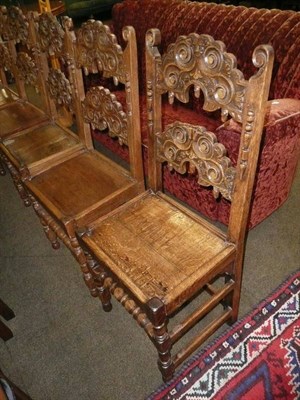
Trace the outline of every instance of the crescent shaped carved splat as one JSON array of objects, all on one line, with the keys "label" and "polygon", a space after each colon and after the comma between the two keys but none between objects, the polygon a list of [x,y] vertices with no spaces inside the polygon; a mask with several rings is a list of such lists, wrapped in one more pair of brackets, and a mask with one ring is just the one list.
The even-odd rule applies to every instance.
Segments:
[{"label": "crescent shaped carved splat", "polygon": [[115,35],[111,33],[109,27],[105,25],[100,21],[88,20],[77,32],[77,52],[76,57],[77,65],[85,70],[85,73],[103,71],[104,77],[116,77],[118,81],[125,83],[126,75],[123,60],[123,52],[121,47],[117,42]]},{"label": "crescent shaped carved splat", "polygon": [[6,25],[7,29],[5,35],[8,40],[16,40],[16,42],[21,42],[28,45],[29,29],[29,24],[26,18],[21,9],[15,6],[12,6],[7,9],[7,18]]},{"label": "crescent shaped carved splat", "polygon": [[0,6],[0,35],[1,37],[5,37],[6,29],[7,29],[6,26],[7,15],[6,14],[6,7],[4,6]]},{"label": "crescent shaped carved splat", "polygon": [[102,130],[108,129],[109,136],[118,138],[120,144],[128,144],[127,123],[127,117],[125,112],[123,111],[122,106],[116,99],[115,95],[113,94],[107,89],[103,87],[92,87],[88,92],[82,105],[85,122],[90,123],[95,128]]},{"label": "crescent shaped carved splat", "polygon": [[50,69],[47,80],[47,84],[50,95],[55,101],[59,105],[64,105],[68,107],[72,112],[72,90],[71,85],[69,81],[66,77],[63,72],[57,69]]},{"label": "crescent shaped carved splat", "polygon": [[157,136],[158,146],[158,154],[161,162],[167,162],[170,168],[175,170],[180,173],[183,174],[189,171],[191,165],[198,171],[198,184],[205,186],[212,186],[214,194],[217,197],[220,193],[229,200],[231,200],[234,186],[234,179],[236,174],[236,170],[232,165],[230,160],[226,155],[226,149],[222,144],[217,142],[215,134],[206,130],[204,127],[177,122],[167,126],[165,130],[162,134]]},{"label": "crescent shaped carved splat", "polygon": [[37,29],[38,33],[37,37],[40,47],[43,51],[47,51],[51,55],[55,55],[57,56],[61,54],[63,47],[64,31],[57,19],[50,13],[44,13],[39,16],[38,21]]},{"label": "crescent shaped carved splat", "polygon": [[37,86],[38,82],[37,83],[38,77],[38,70],[36,65],[34,61],[28,54],[24,52],[20,52],[17,56],[16,64],[19,77],[27,84],[36,87],[36,90],[38,90]]},{"label": "crescent shaped carved splat", "polygon": [[13,62],[12,58],[9,53],[8,48],[2,43],[0,43],[0,68],[9,70],[10,71],[11,71],[13,66]]},{"label": "crescent shaped carved splat", "polygon": [[189,100],[189,89],[192,84],[194,87],[195,94],[198,98],[201,89],[204,96],[204,104],[203,108],[208,111],[214,111],[221,108],[224,121],[229,114],[237,120],[242,122],[242,112],[246,87],[247,83],[244,79],[242,72],[236,68],[236,58],[231,54],[226,52],[225,46],[221,41],[216,41],[209,35],[193,33],[187,36],[180,36],[175,43],[171,44],[159,63],[159,70],[157,79],[160,84],[162,92],[169,92],[169,98],[172,103],[174,96],[186,104]]}]

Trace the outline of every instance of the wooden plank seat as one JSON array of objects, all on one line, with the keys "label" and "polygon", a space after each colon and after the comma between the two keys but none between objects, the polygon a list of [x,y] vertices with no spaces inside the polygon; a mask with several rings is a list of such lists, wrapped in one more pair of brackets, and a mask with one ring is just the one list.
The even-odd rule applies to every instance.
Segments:
[{"label": "wooden plank seat", "polygon": [[[91,141],[91,126],[96,127],[113,137],[122,145],[128,146],[130,157],[129,168],[121,166],[117,161],[94,149],[85,149],[79,154],[39,174],[24,182],[34,208],[40,219],[46,234],[55,249],[59,247],[59,238],[72,253],[81,266],[84,279],[92,295],[98,295],[88,265],[89,261],[80,247],[75,234],[75,229],[82,229],[98,217],[104,215],[137,195],[144,190],[144,179],[142,163],[139,112],[137,66],[135,32],[131,27],[124,28],[124,38],[127,44],[123,50],[107,26],[98,21],[91,20],[84,23],[76,32],[68,31],[69,45],[69,62],[73,69],[73,85],[80,100],[76,112],[79,127]],[[112,79],[122,84],[125,90],[127,108],[123,110],[121,105],[107,88],[100,86],[91,88],[85,93],[83,85],[83,73],[92,73],[96,70],[102,72],[109,85]]]},{"label": "wooden plank seat", "polygon": [[[20,94],[19,99],[0,108],[0,119],[1,123],[0,136],[1,140],[0,145],[2,156],[12,175],[16,186],[26,206],[30,204],[22,180],[30,178],[44,171],[61,162],[79,154],[83,149],[92,147],[91,140],[80,128],[76,133],[66,127],[60,119],[62,109],[67,109],[75,113],[80,100],[73,91],[70,79],[70,71],[71,67],[66,64],[64,70],[51,66],[51,57],[56,56],[66,60],[65,52],[69,46],[66,42],[65,31],[54,16],[50,13],[39,14],[30,12],[26,18],[17,7],[12,7],[7,10],[8,44],[1,43],[2,48],[6,48],[10,66]],[[38,107],[27,99],[25,91],[25,84],[31,85],[41,94],[42,108]],[[22,47],[16,43],[16,36],[20,42]]]},{"label": "wooden plank seat", "polygon": [[[162,56],[159,52],[160,32],[153,28],[146,34],[148,135],[149,163],[148,167],[149,189],[127,203],[96,220],[78,233],[79,241],[91,257],[89,264],[105,311],[111,310],[111,294],[116,298],[144,329],[158,351],[158,364],[165,382],[172,377],[176,367],[190,355],[213,333],[224,323],[236,321],[238,315],[245,237],[252,191],[273,64],[273,48],[267,45],[258,46],[253,53],[253,61],[258,70],[247,82],[236,66],[236,58],[226,51],[225,45],[208,35],[193,34],[178,37],[177,41],[170,45]],[[168,93],[170,104],[177,100],[187,104],[191,87],[198,98],[203,94],[203,108],[209,112],[220,109],[224,120],[229,116],[242,123],[243,127],[239,157],[235,167],[227,157],[225,147],[217,142],[216,136],[203,126],[185,123],[179,120],[162,127],[162,96]],[[189,171],[198,175],[198,184],[211,187],[216,197],[220,194],[231,202],[231,213],[228,231],[223,232],[185,206],[180,204],[163,192],[162,168],[164,164],[184,175]],[[188,333],[192,335],[175,354],[171,354],[173,346]],[[188,332],[201,320],[202,328]],[[207,295],[204,300],[199,302],[203,294]],[[178,322],[178,317],[183,313],[184,317]]]}]

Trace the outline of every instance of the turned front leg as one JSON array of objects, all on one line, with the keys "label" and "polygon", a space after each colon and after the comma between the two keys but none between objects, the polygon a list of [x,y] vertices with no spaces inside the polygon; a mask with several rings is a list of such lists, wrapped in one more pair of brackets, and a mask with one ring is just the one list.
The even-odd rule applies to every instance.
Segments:
[{"label": "turned front leg", "polygon": [[109,289],[105,284],[105,280],[107,277],[107,275],[103,269],[104,268],[101,268],[100,264],[93,259],[90,254],[86,253],[87,260],[91,271],[93,271],[93,275],[94,277],[95,283],[98,289],[98,295],[102,304],[102,307],[105,312],[107,312],[111,311],[112,307],[111,300],[111,294]]},{"label": "turned front leg", "polygon": [[165,311],[165,307],[162,301],[158,298],[152,298],[147,304],[149,309],[147,314],[153,326],[153,341],[157,349],[158,353],[158,365],[160,370],[162,374],[163,379],[165,382],[171,379],[174,373],[175,367],[171,357],[171,349],[172,345],[170,337],[167,328],[167,316]]}]

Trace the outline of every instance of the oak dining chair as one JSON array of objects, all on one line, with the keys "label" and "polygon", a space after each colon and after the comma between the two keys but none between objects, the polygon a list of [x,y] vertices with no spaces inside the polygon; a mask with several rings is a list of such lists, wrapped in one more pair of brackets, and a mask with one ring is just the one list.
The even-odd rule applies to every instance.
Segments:
[{"label": "oak dining chair", "polygon": [[[79,240],[94,262],[92,271],[105,311],[111,310],[111,294],[116,298],[144,330],[158,351],[158,365],[165,382],[172,377],[176,368],[225,322],[234,323],[238,315],[246,228],[260,144],[273,63],[273,48],[266,44],[256,48],[253,54],[253,62],[258,71],[247,81],[237,66],[235,57],[226,51],[225,45],[208,35],[191,34],[187,36],[181,36],[161,55],[158,48],[160,41],[160,30],[152,29],[146,35],[148,121],[149,135],[148,139],[149,163],[148,169],[149,189],[87,226],[86,230],[78,233]],[[227,233],[163,192],[162,168],[164,164],[183,175],[190,171],[198,175],[198,184],[210,187],[216,197],[222,195],[231,202],[231,214]],[[217,135],[202,125],[194,125],[177,121],[162,128],[162,96],[168,94],[170,103],[188,102],[191,88],[207,112],[221,111],[222,119],[229,117],[243,125],[237,162],[233,164],[226,155],[226,148],[218,142]],[[171,353],[176,348],[178,352]]]},{"label": "oak dining chair", "polygon": [[[81,248],[76,237],[75,230],[83,229],[98,217],[107,213],[134,197],[144,190],[144,179],[141,150],[136,45],[135,32],[132,27],[124,27],[123,34],[126,46],[123,50],[108,27],[99,21],[91,20],[83,23],[76,32],[69,30],[67,34],[69,39],[68,62],[71,79],[78,99],[76,113],[78,130],[90,140],[91,146],[77,155],[30,179],[25,181],[33,206],[43,225],[46,233],[54,248],[59,247],[59,238],[72,253],[81,266],[85,282],[93,295],[98,295],[91,275],[89,262]],[[103,135],[109,135],[117,140],[121,146],[128,146],[130,158],[129,169],[102,152],[92,148],[92,128],[101,131]],[[94,86],[85,91],[84,87],[83,74],[102,72],[104,81],[109,86],[112,80],[120,83],[125,91],[126,103],[125,109],[117,100],[115,96],[106,86]]]}]

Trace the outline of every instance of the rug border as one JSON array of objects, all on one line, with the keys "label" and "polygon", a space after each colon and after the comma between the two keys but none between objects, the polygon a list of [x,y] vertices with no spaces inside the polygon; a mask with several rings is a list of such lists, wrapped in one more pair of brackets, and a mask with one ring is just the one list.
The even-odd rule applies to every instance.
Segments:
[{"label": "rug border", "polygon": [[189,368],[192,368],[193,364],[199,360],[203,355],[203,354],[207,352],[219,341],[226,336],[233,330],[241,324],[242,324],[244,320],[248,318],[255,313],[259,309],[263,308],[265,304],[269,303],[272,298],[276,292],[280,292],[284,287],[289,285],[294,279],[300,279],[300,267],[292,273],[279,285],[269,294],[267,298],[262,300],[258,303],[249,311],[236,321],[233,325],[229,327],[212,341],[197,353],[192,356],[189,360],[184,363],[181,367],[174,375],[171,381],[163,384],[144,399],[147,400],[155,400],[155,396],[160,395],[161,393],[175,384],[180,375],[184,374]]}]

